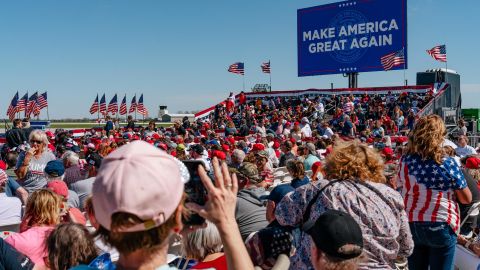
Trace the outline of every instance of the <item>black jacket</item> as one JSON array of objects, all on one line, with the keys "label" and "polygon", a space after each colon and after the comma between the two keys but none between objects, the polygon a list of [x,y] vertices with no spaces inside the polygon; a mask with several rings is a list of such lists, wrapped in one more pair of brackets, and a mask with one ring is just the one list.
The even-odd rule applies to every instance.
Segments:
[{"label": "black jacket", "polygon": [[28,141],[24,131],[23,129],[17,128],[14,127],[6,132],[6,139],[7,143],[10,148],[17,147],[24,142]]}]

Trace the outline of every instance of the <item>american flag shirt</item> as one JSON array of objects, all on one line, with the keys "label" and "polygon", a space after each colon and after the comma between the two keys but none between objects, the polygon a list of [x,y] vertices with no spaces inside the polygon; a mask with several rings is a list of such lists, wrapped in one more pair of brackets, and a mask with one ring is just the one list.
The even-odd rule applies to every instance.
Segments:
[{"label": "american flag shirt", "polygon": [[455,190],[459,190],[468,187],[465,178],[460,168],[453,158],[447,157],[443,159],[442,164],[437,164],[433,159],[424,160],[418,155],[405,155],[401,160],[398,176],[402,186],[402,193],[409,222],[447,222],[456,233],[460,223],[459,208],[455,198]]}]

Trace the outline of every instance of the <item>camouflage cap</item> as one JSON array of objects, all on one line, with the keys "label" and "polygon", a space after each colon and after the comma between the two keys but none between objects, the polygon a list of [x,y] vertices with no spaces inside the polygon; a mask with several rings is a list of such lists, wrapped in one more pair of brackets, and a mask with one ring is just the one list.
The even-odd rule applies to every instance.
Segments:
[{"label": "camouflage cap", "polygon": [[263,150],[260,151],[255,154],[256,156],[260,156],[267,159],[267,161],[269,157],[269,153],[267,151]]},{"label": "camouflage cap", "polygon": [[245,162],[241,164],[241,165],[237,170],[239,175],[249,179],[251,183],[257,184],[255,183],[260,183],[262,179],[259,176],[258,170],[256,165],[252,163],[246,162]]}]

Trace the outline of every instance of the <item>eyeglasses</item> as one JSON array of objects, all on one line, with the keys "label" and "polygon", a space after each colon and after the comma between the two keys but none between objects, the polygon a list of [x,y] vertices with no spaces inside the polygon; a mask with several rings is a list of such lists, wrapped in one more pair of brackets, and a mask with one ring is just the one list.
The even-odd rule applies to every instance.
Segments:
[{"label": "eyeglasses", "polygon": [[42,141],[36,140],[30,140],[30,144],[42,144]]}]

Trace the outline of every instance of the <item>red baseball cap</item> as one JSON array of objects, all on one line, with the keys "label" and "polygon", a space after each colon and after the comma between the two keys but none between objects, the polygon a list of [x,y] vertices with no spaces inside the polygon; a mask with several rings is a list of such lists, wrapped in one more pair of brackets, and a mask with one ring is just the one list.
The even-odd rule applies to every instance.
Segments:
[{"label": "red baseball cap", "polygon": [[475,157],[469,157],[466,161],[466,168],[471,169],[479,169],[480,163],[480,159]]},{"label": "red baseball cap", "polygon": [[265,149],[265,146],[264,145],[260,143],[257,143],[253,145],[252,150],[253,151],[261,151]]},{"label": "red baseball cap", "polygon": [[389,147],[385,147],[382,151],[383,155],[388,156],[392,156],[394,155],[394,151]]},{"label": "red baseball cap", "polygon": [[280,143],[277,141],[276,140],[273,144],[273,148],[276,149],[278,149],[280,147]]},{"label": "red baseball cap", "polygon": [[228,152],[230,151],[230,147],[228,145],[224,144],[222,146],[223,151]]},{"label": "red baseball cap", "polygon": [[316,161],[318,162],[313,163],[311,169],[314,174],[318,169],[322,167],[322,163],[320,161]]},{"label": "red baseball cap", "polygon": [[223,152],[218,150],[214,150],[216,151],[213,151],[212,156],[215,157],[216,157],[221,160],[226,160],[226,154]]},{"label": "red baseball cap", "polygon": [[47,188],[51,190],[58,195],[59,195],[65,198],[66,199],[68,199],[68,188],[65,182],[60,180],[55,180],[48,182],[47,187]]},{"label": "red baseball cap", "polygon": [[5,167],[7,167],[5,162],[2,160],[0,160],[0,169],[5,171],[7,168]]}]

